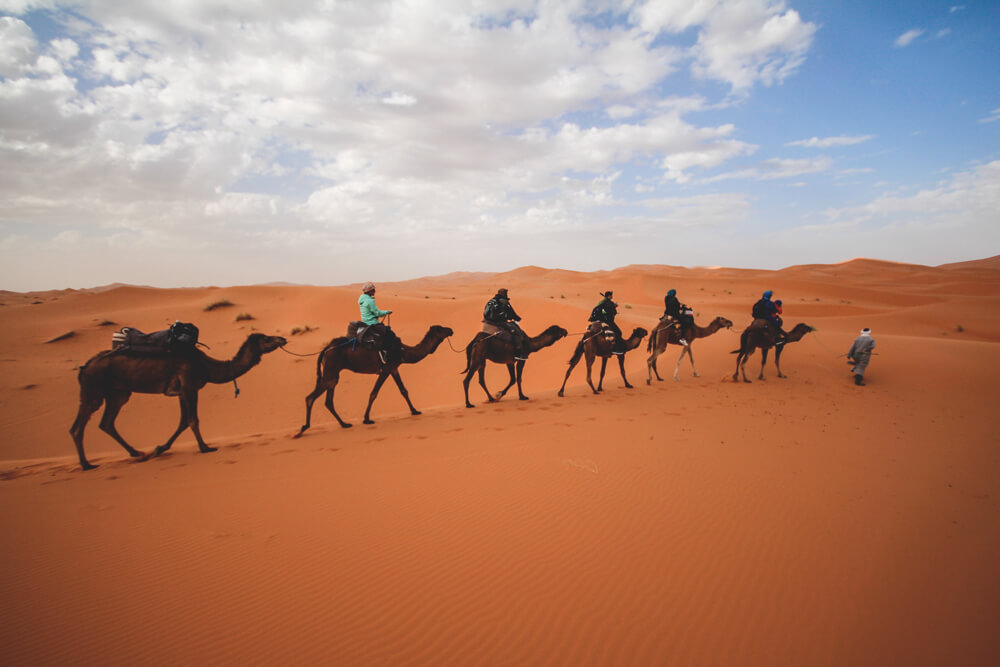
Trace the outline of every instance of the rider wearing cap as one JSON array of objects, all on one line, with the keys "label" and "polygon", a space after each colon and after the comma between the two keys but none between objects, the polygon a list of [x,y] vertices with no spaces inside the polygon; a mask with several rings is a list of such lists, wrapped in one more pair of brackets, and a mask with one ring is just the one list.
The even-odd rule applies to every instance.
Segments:
[{"label": "rider wearing cap", "polygon": [[383,363],[398,360],[401,355],[401,342],[395,335],[389,327],[381,323],[381,318],[391,314],[392,310],[382,310],[378,308],[374,297],[376,289],[372,282],[366,282],[362,288],[362,293],[358,301],[361,319],[365,326],[364,330],[358,332],[359,342],[370,345],[379,351],[380,358]]}]

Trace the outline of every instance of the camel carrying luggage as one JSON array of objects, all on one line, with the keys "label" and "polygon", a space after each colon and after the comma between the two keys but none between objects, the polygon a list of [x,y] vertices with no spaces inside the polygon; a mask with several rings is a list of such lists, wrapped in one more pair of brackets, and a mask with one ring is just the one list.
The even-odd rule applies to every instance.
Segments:
[{"label": "camel carrying luggage", "polygon": [[112,350],[130,353],[143,356],[161,356],[173,354],[185,354],[193,351],[198,342],[198,328],[193,324],[176,321],[170,328],[147,334],[133,327],[124,327],[119,331],[112,334]]}]

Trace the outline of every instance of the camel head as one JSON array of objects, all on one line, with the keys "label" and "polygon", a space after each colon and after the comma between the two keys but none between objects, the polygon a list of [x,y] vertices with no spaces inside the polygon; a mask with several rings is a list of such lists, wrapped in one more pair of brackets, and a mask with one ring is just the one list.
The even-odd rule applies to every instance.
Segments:
[{"label": "camel head", "polygon": [[542,334],[542,336],[550,335],[554,337],[554,340],[558,340],[568,335],[568,331],[565,329],[557,325],[552,325],[545,330]]},{"label": "camel head", "polygon": [[252,333],[247,340],[247,344],[251,345],[255,349],[261,354],[269,353],[287,344],[287,340],[283,337],[279,336],[271,336],[259,333]]},{"label": "camel head", "polygon": [[807,333],[815,331],[815,328],[807,324],[803,323],[798,323],[792,330],[788,332],[789,337],[796,337],[796,339],[800,339]]},{"label": "camel head", "polygon": [[438,325],[432,325],[427,333],[431,337],[442,340],[453,335],[453,330],[449,327]]},{"label": "camel head", "polygon": [[644,328],[640,327],[636,327],[632,332],[631,337],[637,337],[641,341],[644,337],[648,335],[648,331]]},{"label": "camel head", "polygon": [[714,322],[718,324],[722,328],[730,328],[734,325],[731,321],[726,318],[720,316],[715,318]]}]

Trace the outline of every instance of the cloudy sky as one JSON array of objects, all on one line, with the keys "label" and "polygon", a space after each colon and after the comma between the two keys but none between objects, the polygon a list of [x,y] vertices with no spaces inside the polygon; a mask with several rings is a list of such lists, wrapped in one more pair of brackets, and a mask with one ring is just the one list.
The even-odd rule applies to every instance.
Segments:
[{"label": "cloudy sky", "polygon": [[459,271],[499,271],[530,265],[591,271],[638,263],[769,268],[869,257],[934,265],[1000,254],[1000,3],[990,0],[891,3],[878,0],[145,0],[0,0],[0,289],[33,290],[123,282],[164,286],[249,284],[276,281],[323,284],[401,279]]}]

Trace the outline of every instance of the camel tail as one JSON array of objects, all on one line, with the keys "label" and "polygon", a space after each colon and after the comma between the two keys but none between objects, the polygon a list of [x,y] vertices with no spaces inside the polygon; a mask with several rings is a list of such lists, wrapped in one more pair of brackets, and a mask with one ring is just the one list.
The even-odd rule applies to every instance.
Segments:
[{"label": "camel tail", "polygon": [[732,354],[737,354],[741,352],[743,350],[741,349],[737,349],[730,352]]},{"label": "camel tail", "polygon": [[647,342],[647,352],[651,352],[655,347],[655,345],[658,333],[658,329],[654,328]]},{"label": "camel tail", "polygon": [[472,344],[468,345],[465,351],[467,361],[466,366],[460,373],[461,374],[467,373],[471,365],[471,350]]},{"label": "camel tail", "polygon": [[584,342],[581,340],[577,345],[575,350],[571,358],[568,362],[569,365],[575,365],[579,361],[582,356],[584,352]]}]

